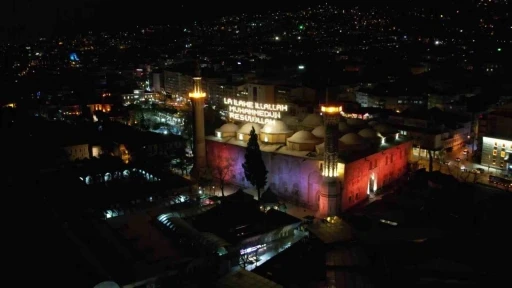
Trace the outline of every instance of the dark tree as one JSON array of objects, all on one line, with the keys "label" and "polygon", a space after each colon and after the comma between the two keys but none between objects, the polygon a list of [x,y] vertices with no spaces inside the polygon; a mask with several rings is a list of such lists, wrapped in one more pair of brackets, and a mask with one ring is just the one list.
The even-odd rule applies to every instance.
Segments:
[{"label": "dark tree", "polygon": [[225,196],[224,191],[226,181],[231,175],[233,171],[233,166],[235,162],[233,158],[227,158],[229,159],[224,159],[223,163],[218,165],[213,169],[212,173],[214,177],[218,179],[219,183],[219,187],[221,191],[221,193],[223,197]]},{"label": "dark tree", "polygon": [[247,145],[245,156],[245,161],[242,166],[244,170],[245,178],[257,189],[258,199],[260,201],[260,191],[266,186],[267,182],[267,176],[268,172],[263,161],[261,151],[258,142],[258,137],[253,126],[250,134],[250,138]]},{"label": "dark tree", "polygon": [[184,119],[182,135],[186,140],[187,142],[187,146],[191,148],[193,151],[193,144],[194,130],[193,126],[194,124],[193,113],[190,112],[185,114]]},{"label": "dark tree", "polygon": [[433,170],[433,162],[434,158],[431,150],[426,150],[428,151],[429,161],[429,168],[428,166],[429,170],[427,171],[432,172]]}]

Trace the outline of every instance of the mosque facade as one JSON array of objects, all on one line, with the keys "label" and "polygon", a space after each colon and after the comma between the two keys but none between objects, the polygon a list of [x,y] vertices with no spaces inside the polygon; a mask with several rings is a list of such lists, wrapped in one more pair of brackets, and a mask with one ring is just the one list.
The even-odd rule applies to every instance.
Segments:
[{"label": "mosque facade", "polygon": [[224,170],[226,182],[245,187],[252,187],[245,178],[242,166],[250,131],[253,127],[258,135],[263,159],[268,170],[267,185],[274,192],[286,199],[317,211],[320,216],[332,216],[344,211],[364,201],[373,193],[397,180],[407,172],[409,158],[412,146],[410,141],[402,136],[392,128],[384,124],[351,118],[344,119],[338,113],[336,117],[329,117],[323,112],[323,116],[319,114],[311,114],[300,120],[295,117],[284,118],[264,125],[253,123],[227,123],[217,129],[215,135],[206,137],[206,159],[208,167],[214,171]]}]

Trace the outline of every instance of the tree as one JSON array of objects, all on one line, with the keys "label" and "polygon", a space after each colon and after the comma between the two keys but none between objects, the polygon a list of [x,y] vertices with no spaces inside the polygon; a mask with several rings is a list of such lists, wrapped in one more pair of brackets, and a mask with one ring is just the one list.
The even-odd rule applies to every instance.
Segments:
[{"label": "tree", "polygon": [[200,187],[209,188],[205,191],[210,191],[213,181],[213,175],[212,171],[208,166],[203,172],[198,180],[198,183]]},{"label": "tree", "polygon": [[266,186],[267,182],[267,176],[268,172],[265,165],[263,161],[261,151],[258,142],[258,137],[253,126],[250,134],[250,138],[247,145],[246,150],[245,157],[245,161],[242,166],[244,170],[245,178],[257,189],[258,201],[260,200],[260,191]]},{"label": "tree", "polygon": [[438,151],[438,155],[440,164],[444,164],[445,162],[446,152],[443,148],[442,150]]},{"label": "tree", "polygon": [[239,264],[242,269],[246,269],[246,268],[249,264],[250,261],[249,254],[248,253],[240,255],[239,260]]},{"label": "tree", "polygon": [[191,112],[184,114],[184,117],[182,135],[186,140],[187,142],[187,146],[191,148],[193,151],[193,144],[194,130],[193,126],[194,122],[193,115]]},{"label": "tree", "polygon": [[474,176],[473,181],[473,183],[477,183],[479,181],[480,177],[479,178],[480,174],[478,171],[473,171]]},{"label": "tree", "polygon": [[472,173],[473,172],[465,171],[463,172],[461,172],[460,175],[460,180],[462,180],[464,182],[468,182],[468,180],[470,176]]},{"label": "tree", "polygon": [[226,180],[228,176],[232,174],[234,162],[235,162],[233,158],[228,158],[221,164],[216,166],[213,170],[212,173],[214,177],[218,179],[219,183],[219,187],[221,191],[222,196],[224,197],[224,189]]},{"label": "tree", "polygon": [[429,165],[428,169],[429,167],[428,171],[431,172],[433,171],[433,157],[432,152],[431,150],[427,150],[429,158]]}]

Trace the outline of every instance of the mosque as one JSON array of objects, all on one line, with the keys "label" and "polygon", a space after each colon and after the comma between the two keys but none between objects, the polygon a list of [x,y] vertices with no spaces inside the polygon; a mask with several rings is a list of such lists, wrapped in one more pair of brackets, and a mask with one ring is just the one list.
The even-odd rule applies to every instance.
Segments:
[{"label": "mosque", "polygon": [[[253,127],[258,135],[263,159],[268,170],[267,181],[268,188],[278,195],[316,211],[319,217],[334,216],[358,204],[383,187],[395,181],[406,173],[412,145],[410,141],[402,136],[394,129],[386,125],[357,118],[345,118],[341,116],[343,107],[331,103],[321,106],[321,113],[310,114],[301,119],[294,117],[284,117],[280,120],[273,120],[263,125],[256,123],[227,123],[216,129],[215,135],[205,136],[204,123],[204,99],[206,95],[201,88],[201,77],[194,77],[194,90],[189,95],[193,105],[194,117],[194,177],[199,177],[208,167],[212,171],[223,171],[225,181],[243,187],[252,186],[245,178],[242,166],[250,133]],[[253,115],[261,115],[262,110],[247,109]],[[245,102],[243,106],[251,108],[255,102]]]},{"label": "mosque", "polygon": [[268,173],[267,179],[269,188],[280,196],[300,203],[311,209],[316,210],[320,216],[330,216],[346,210],[364,200],[372,193],[396,180],[406,173],[412,143],[388,125],[352,118],[345,119],[340,115],[341,107],[330,113],[332,107],[322,107],[323,114],[310,114],[300,121],[293,116],[262,125],[255,123],[227,123],[217,129],[215,135],[205,137],[206,145],[207,165],[215,169],[228,169],[227,182],[245,187],[252,186],[245,179],[242,164],[250,132],[253,126],[258,135],[261,149]]}]

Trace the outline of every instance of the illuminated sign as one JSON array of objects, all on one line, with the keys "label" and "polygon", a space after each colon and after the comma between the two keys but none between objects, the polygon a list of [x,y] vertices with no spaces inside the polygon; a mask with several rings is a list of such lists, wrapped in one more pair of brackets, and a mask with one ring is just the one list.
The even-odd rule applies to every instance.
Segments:
[{"label": "illuminated sign", "polygon": [[266,248],[266,244],[260,244],[262,245],[257,245],[249,248],[240,250],[240,254],[247,254],[253,252],[257,250],[264,249]]},{"label": "illuminated sign", "polygon": [[277,120],[282,118],[281,112],[288,112],[288,106],[281,104],[268,104],[248,101],[229,99],[231,98],[224,98],[224,103],[228,108],[228,115],[231,120],[263,124],[273,123]]}]

